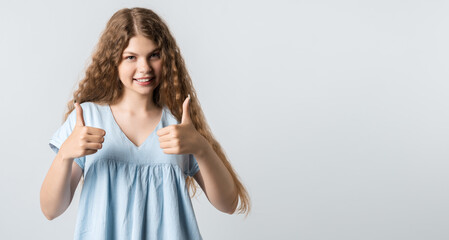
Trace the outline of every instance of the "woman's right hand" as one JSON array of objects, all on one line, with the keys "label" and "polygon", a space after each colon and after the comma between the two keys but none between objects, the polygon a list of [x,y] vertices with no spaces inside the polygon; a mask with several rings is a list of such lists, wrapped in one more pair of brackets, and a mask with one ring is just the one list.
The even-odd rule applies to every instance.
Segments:
[{"label": "woman's right hand", "polygon": [[79,158],[83,156],[93,154],[102,148],[102,144],[104,141],[104,137],[106,133],[103,129],[93,127],[85,126],[83,116],[83,112],[82,108],[79,103],[75,103],[75,108],[77,117],[75,126],[71,134],[65,141],[61,146],[59,151],[65,159],[72,159]]}]

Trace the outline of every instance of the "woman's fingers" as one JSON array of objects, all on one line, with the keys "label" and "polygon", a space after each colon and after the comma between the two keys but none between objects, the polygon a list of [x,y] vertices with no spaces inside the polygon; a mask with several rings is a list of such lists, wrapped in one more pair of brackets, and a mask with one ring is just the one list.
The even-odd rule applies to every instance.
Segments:
[{"label": "woman's fingers", "polygon": [[99,128],[91,127],[86,126],[87,130],[87,133],[93,135],[99,135],[104,136],[106,134],[105,130]]},{"label": "woman's fingers", "polygon": [[85,147],[83,147],[87,150],[97,150],[102,148],[102,143],[92,142],[87,142],[86,144],[85,142]]},{"label": "woman's fingers", "polygon": [[93,150],[87,149],[89,150],[85,150],[87,156],[88,155],[93,154],[97,152],[99,150]]},{"label": "woman's fingers", "polygon": [[99,143],[103,143],[104,141],[104,137],[101,135],[86,135],[85,138],[87,142]]},{"label": "woman's fingers", "polygon": [[160,142],[160,146],[161,148],[165,148],[178,147],[179,146],[179,142],[173,141],[166,141],[164,142]]},{"label": "woman's fingers", "polygon": [[173,137],[169,135],[165,135],[161,137],[159,137],[159,141],[162,142],[164,142],[169,141],[173,139]]}]

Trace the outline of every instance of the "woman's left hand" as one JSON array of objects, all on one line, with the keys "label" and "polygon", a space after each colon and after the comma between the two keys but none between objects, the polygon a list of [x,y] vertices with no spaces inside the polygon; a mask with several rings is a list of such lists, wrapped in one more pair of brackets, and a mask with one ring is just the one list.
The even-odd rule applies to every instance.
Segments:
[{"label": "woman's left hand", "polygon": [[207,142],[205,138],[197,131],[192,122],[190,116],[189,107],[190,99],[190,95],[186,99],[183,104],[183,110],[182,119],[180,124],[172,125],[166,127],[161,129],[156,132],[159,137],[160,146],[164,153],[169,154],[192,154],[196,155],[202,150]]}]

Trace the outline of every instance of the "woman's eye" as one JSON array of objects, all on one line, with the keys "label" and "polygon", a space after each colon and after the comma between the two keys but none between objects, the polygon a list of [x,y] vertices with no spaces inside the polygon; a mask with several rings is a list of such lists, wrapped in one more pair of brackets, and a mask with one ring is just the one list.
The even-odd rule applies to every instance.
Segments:
[{"label": "woman's eye", "polygon": [[[159,58],[160,57],[160,53],[154,53],[150,55],[150,58],[155,58],[153,57]],[[134,60],[135,58],[135,56],[128,56],[126,57],[125,58],[125,59],[130,60]]]},{"label": "woman's eye", "polygon": [[149,57],[160,57],[160,54],[158,53],[154,53]]}]

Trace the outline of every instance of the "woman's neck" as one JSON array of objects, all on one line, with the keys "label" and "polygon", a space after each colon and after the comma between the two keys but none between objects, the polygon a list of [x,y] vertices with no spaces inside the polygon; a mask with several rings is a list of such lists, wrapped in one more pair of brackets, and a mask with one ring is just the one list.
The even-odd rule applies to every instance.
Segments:
[{"label": "woman's neck", "polygon": [[123,94],[121,98],[115,103],[110,105],[119,110],[120,112],[129,114],[131,116],[144,116],[155,112],[161,109],[157,106],[156,106],[152,99],[152,95],[145,95],[147,96],[139,95],[130,95],[132,94],[127,95]]}]

